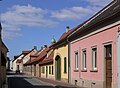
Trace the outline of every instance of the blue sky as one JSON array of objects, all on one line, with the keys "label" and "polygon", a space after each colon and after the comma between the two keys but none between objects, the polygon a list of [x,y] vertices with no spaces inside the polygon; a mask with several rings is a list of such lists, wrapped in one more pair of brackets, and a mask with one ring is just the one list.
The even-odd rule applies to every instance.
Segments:
[{"label": "blue sky", "polygon": [[23,50],[30,50],[34,47],[32,46],[37,46],[38,50],[39,50],[41,46],[48,45],[50,45],[51,40],[53,36],[54,36],[57,41],[61,35],[65,32],[66,26],[70,26],[70,30],[71,29],[75,27],[79,24],[83,22],[92,16],[101,9],[113,0],[3,0],[1,1],[0,2],[0,19],[2,23],[3,28],[2,33],[3,40],[8,48],[9,48],[9,51],[8,56],[12,59],[14,55],[19,55],[22,51]]}]

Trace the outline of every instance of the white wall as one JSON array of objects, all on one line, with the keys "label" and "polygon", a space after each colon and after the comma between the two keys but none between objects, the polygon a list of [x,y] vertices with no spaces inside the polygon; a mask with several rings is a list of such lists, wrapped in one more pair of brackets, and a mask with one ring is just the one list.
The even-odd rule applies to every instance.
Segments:
[{"label": "white wall", "polygon": [[16,61],[20,59],[22,59],[22,58],[24,55],[23,54],[19,56],[13,63],[13,71],[16,71],[17,70],[17,66]]},{"label": "white wall", "polygon": [[11,60],[10,63],[10,70],[14,70],[12,69],[13,67],[13,62],[12,61],[14,60]]}]

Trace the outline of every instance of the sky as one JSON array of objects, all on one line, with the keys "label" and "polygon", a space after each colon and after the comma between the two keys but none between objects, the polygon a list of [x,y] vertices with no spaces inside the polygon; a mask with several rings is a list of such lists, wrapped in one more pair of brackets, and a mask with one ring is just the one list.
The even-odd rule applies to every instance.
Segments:
[{"label": "sky", "polygon": [[56,40],[57,41],[60,37],[66,30],[66,26],[69,26],[70,28],[71,29],[75,27],[91,17],[105,6],[111,2],[113,0],[3,0],[1,1],[0,2],[0,20],[2,24],[2,38],[9,50],[8,57],[9,55],[10,59],[13,59],[13,56],[18,55],[20,55],[23,50],[30,50],[34,47],[32,46],[37,46],[38,51],[41,47],[42,46],[47,45],[49,46],[53,37],[53,35]]}]

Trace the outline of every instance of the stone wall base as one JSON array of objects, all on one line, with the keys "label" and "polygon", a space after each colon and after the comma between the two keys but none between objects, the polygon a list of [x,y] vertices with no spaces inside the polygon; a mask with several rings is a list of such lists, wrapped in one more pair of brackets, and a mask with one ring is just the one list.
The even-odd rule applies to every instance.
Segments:
[{"label": "stone wall base", "polygon": [[[105,81],[91,80],[84,79],[80,78],[78,79],[72,78],[71,80],[71,84],[76,85],[81,87],[92,88],[106,88],[106,82]],[[112,83],[112,88],[117,88],[117,83]]]},{"label": "stone wall base", "polygon": [[104,82],[102,81],[91,80],[83,79],[74,79],[74,77],[71,81],[71,84],[83,87],[92,88],[104,88]]}]

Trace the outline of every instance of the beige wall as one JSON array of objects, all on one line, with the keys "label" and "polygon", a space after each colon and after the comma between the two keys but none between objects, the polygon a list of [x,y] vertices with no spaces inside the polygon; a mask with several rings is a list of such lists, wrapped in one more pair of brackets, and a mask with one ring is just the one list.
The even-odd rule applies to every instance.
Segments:
[{"label": "beige wall", "polygon": [[[55,67],[55,59],[57,55],[59,55],[61,59],[61,80],[67,82],[68,82],[68,49],[68,45],[64,45],[60,47],[56,49],[55,48],[54,55],[54,69],[57,69]],[[67,73],[64,73],[64,59],[66,56],[67,69],[66,68],[67,72]],[[55,74],[55,70],[54,71]]]},{"label": "beige wall", "polygon": [[[46,78],[46,66],[48,66],[48,70],[47,73],[48,71],[47,78],[50,79],[54,79],[55,75],[54,77],[54,66],[53,69],[53,75],[52,72],[52,66],[54,65],[50,64],[52,65],[47,65],[41,66],[41,76],[42,78]],[[49,66],[51,66],[51,74],[49,74]],[[42,67],[44,67],[44,73],[42,73]]]},{"label": "beige wall", "polygon": [[[23,58],[23,64],[25,64],[30,58],[31,53],[32,54],[36,54],[34,53],[39,52],[35,49],[33,50],[24,57]],[[23,66],[23,68],[24,68],[24,67]]]},{"label": "beige wall", "polygon": [[24,64],[30,59],[30,55],[33,54],[34,54],[38,51],[35,49],[33,50],[24,57],[23,58],[23,64]]}]

